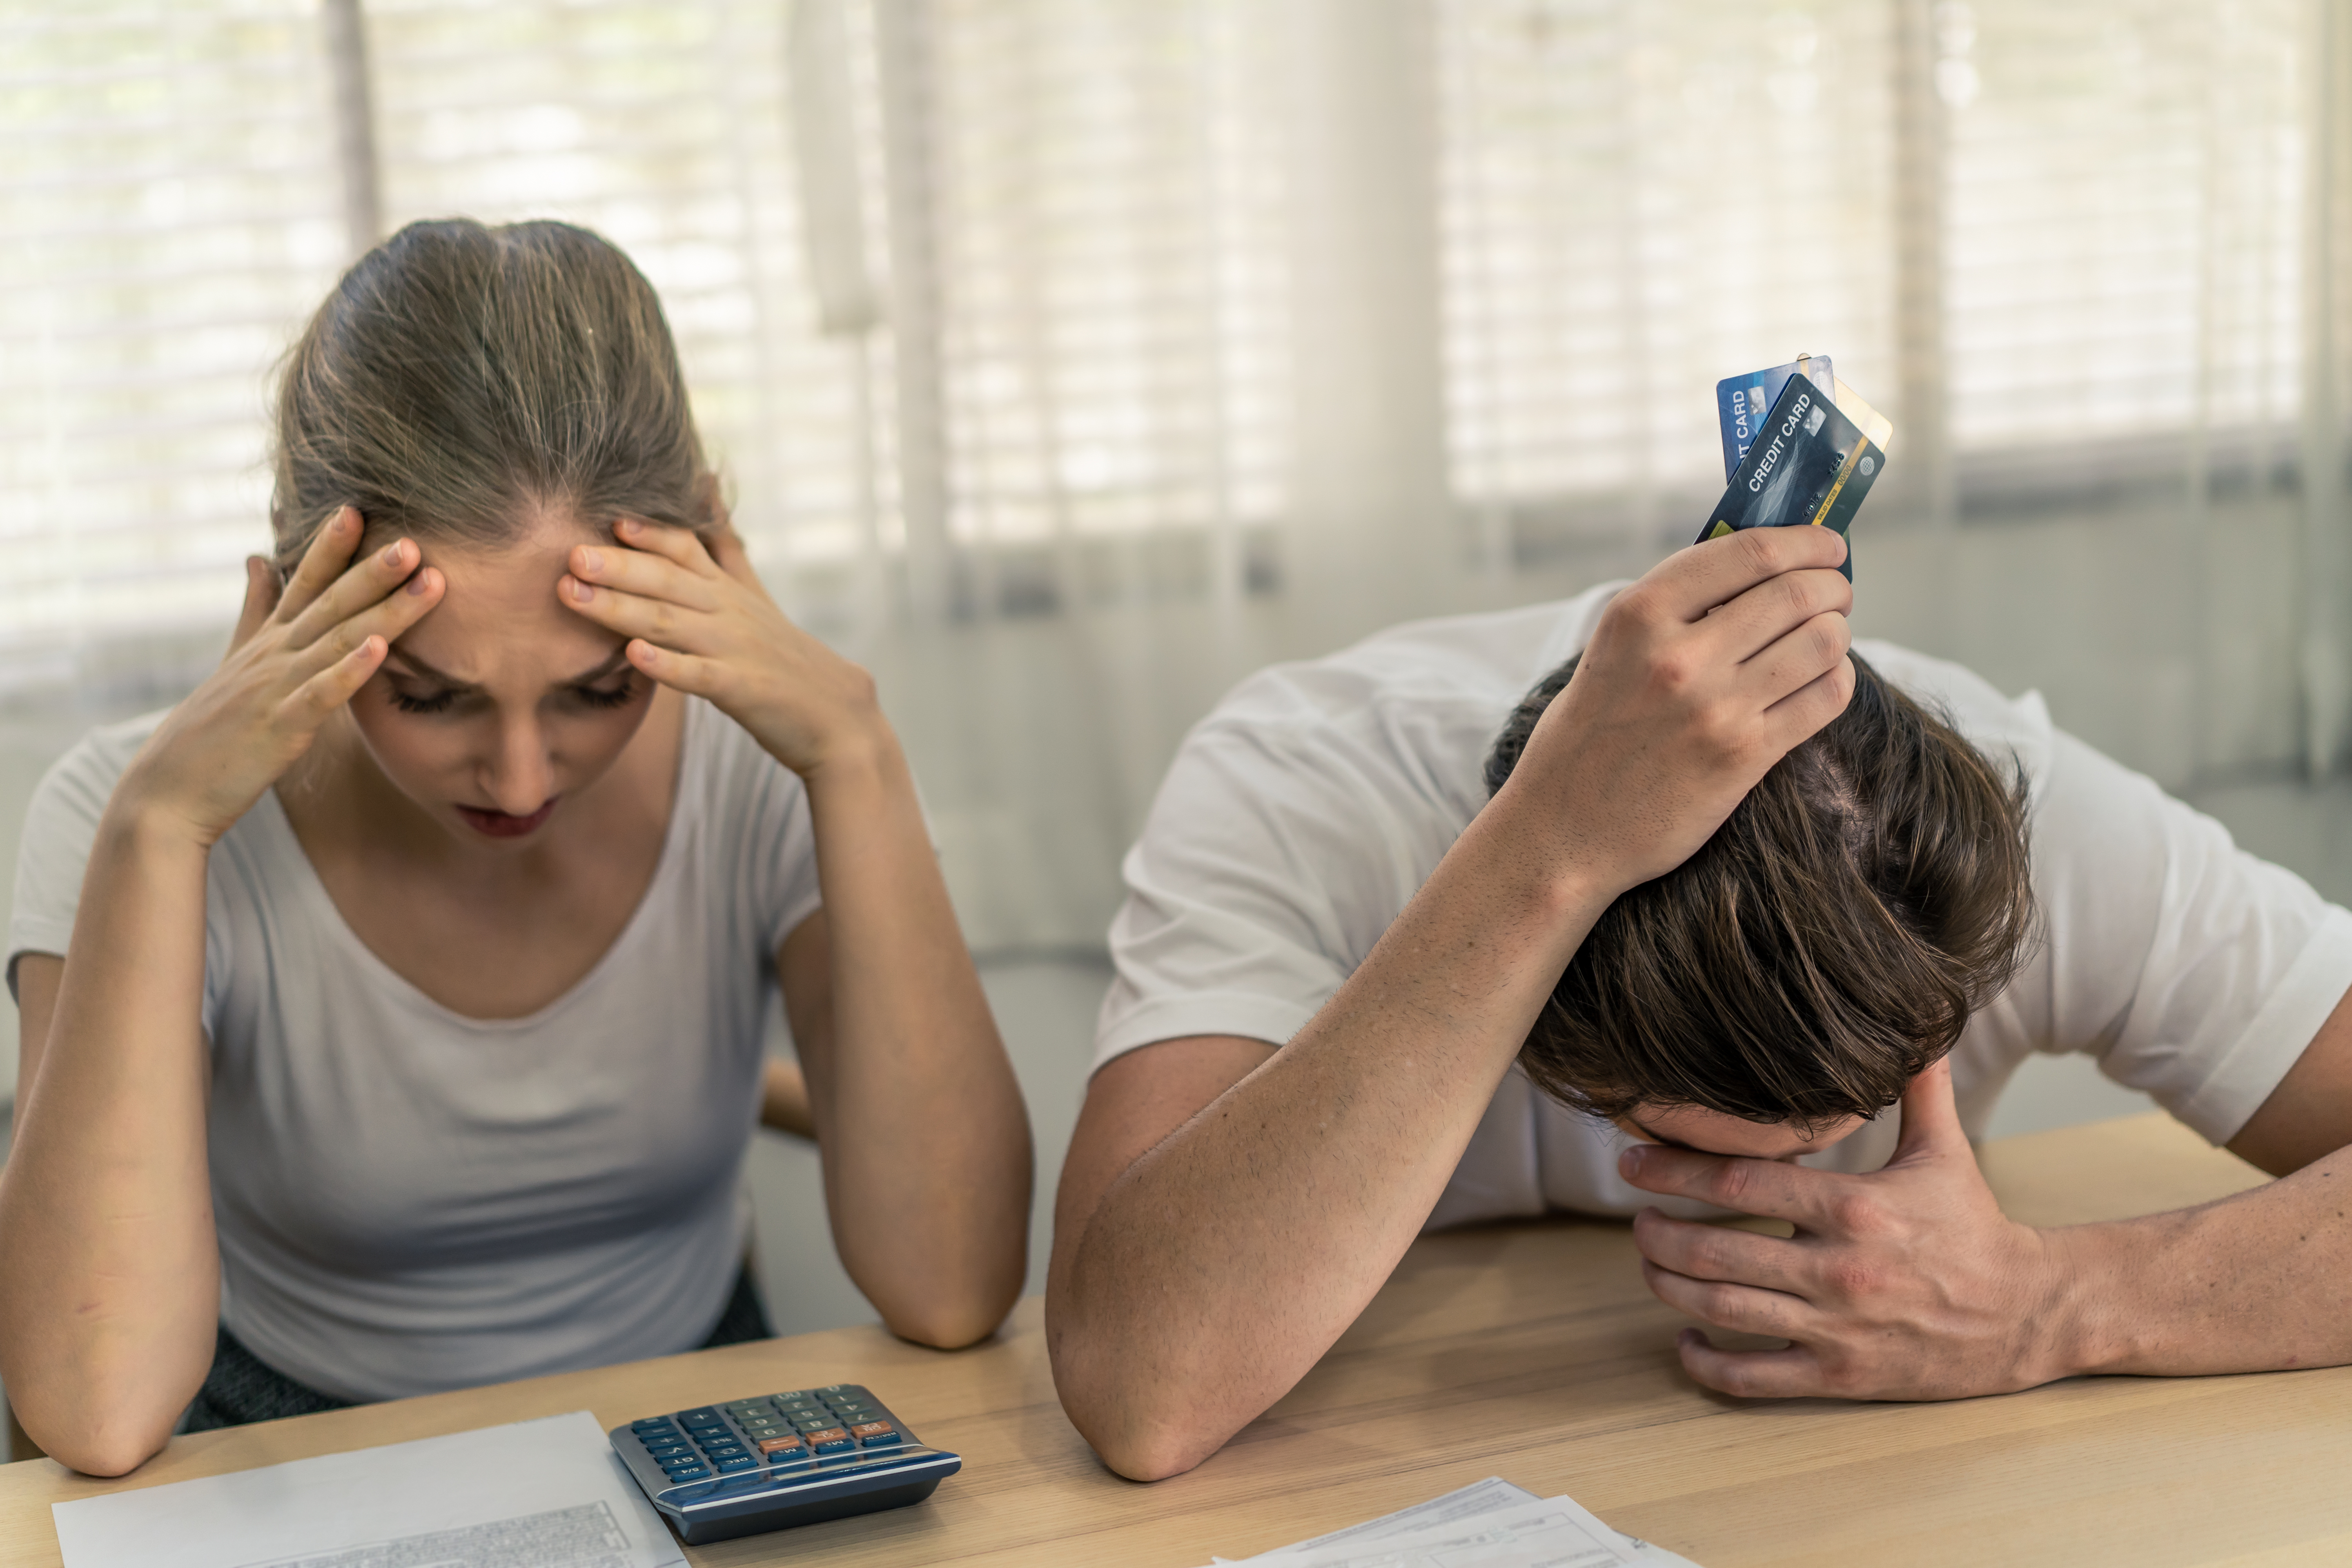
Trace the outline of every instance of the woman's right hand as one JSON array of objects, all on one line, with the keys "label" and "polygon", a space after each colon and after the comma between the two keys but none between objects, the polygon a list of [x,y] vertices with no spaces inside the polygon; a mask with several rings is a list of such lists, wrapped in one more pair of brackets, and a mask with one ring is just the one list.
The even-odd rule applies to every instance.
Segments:
[{"label": "woman's right hand", "polygon": [[184,828],[204,847],[215,843],[307,751],[328,717],[350,700],[382,663],[390,644],[437,605],[446,583],[439,572],[419,567],[420,551],[404,537],[354,565],[352,559],[363,530],[358,511],[345,506],[321,528],[281,593],[267,563],[249,557],[247,597],[228,652],[219,668],[165,718],[128,771],[117,796]]}]

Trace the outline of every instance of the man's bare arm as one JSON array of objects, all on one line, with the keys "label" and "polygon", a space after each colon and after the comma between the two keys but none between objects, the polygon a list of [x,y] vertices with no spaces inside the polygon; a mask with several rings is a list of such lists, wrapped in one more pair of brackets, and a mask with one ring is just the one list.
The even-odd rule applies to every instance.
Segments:
[{"label": "man's bare arm", "polygon": [[1550,988],[1593,921],[1621,890],[1677,865],[1706,839],[1772,762],[1841,710],[1851,690],[1844,580],[1830,570],[1843,547],[1813,530],[1758,531],[1679,552],[1612,605],[1568,689],[1550,706],[1517,769],[1339,993],[1284,1050],[1222,1037],[1161,1043],[1108,1065],[1097,1075],[1065,1171],[1047,1302],[1047,1338],[1060,1395],[1074,1422],[1114,1469],[1142,1479],[1190,1469],[1294,1384],[1361,1310],[1426,1219]]}]

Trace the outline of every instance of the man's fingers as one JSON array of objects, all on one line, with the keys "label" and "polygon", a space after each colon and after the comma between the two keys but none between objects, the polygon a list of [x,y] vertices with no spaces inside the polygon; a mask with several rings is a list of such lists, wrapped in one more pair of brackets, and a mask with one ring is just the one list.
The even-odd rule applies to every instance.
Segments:
[{"label": "man's fingers", "polygon": [[1829,669],[1768,707],[1763,715],[1769,744],[1783,754],[1814,734],[1843,712],[1851,700],[1857,679],[1850,655],[1842,655]]},{"label": "man's fingers", "polygon": [[1622,1152],[1619,1163],[1620,1173],[1628,1183],[1650,1193],[1687,1197],[1735,1213],[1785,1220],[1810,1229],[1821,1227],[1848,1177],[1779,1162],[1709,1154],[1643,1142]]},{"label": "man's fingers", "polygon": [[1656,1209],[1645,1209],[1634,1219],[1633,1235],[1637,1248],[1647,1260],[1690,1279],[1749,1285],[1801,1296],[1806,1294],[1800,1274],[1803,1254],[1801,1243],[1718,1225],[1695,1223],[1671,1218]]},{"label": "man's fingers", "polygon": [[1791,634],[1819,619],[1833,616],[1841,619],[1852,610],[1852,585],[1839,572],[1825,568],[1808,568],[1785,573],[1759,584],[1720,606],[1706,619],[1696,633],[1717,657],[1752,669],[1760,662],[1769,664],[1777,657],[1774,650]]},{"label": "man's fingers", "polygon": [[267,620],[280,598],[280,588],[274,570],[268,562],[258,556],[247,556],[245,562],[247,582],[244,603],[229,645],[231,651],[242,647]]},{"label": "man's fingers", "polygon": [[1939,1152],[1955,1151],[1968,1154],[1967,1136],[1957,1114],[1948,1056],[1937,1061],[1912,1079],[1902,1099],[1901,1128],[1897,1146],[1890,1163]]},{"label": "man's fingers", "polygon": [[1822,609],[1790,623],[1771,640],[1740,662],[1737,677],[1745,698],[1765,710],[1834,668],[1848,656],[1852,642],[1851,624],[1842,610]]},{"label": "man's fingers", "polygon": [[1844,559],[1844,541],[1832,531],[1813,526],[1749,529],[1693,545],[1668,558],[1648,582],[1657,604],[1685,622],[1696,623],[1757,585],[1784,574],[1812,568],[1836,568]]},{"label": "man's fingers", "polygon": [[281,621],[292,623],[344,573],[358,545],[362,531],[362,521],[355,509],[345,505],[337,510],[319,531],[290,575],[275,612]]},{"label": "man's fingers", "polygon": [[1818,1396],[1825,1392],[1819,1363],[1811,1352],[1801,1346],[1768,1351],[1726,1351],[1716,1348],[1699,1330],[1686,1329],[1678,1335],[1677,1349],[1685,1373],[1704,1386],[1740,1397],[1778,1398]]},{"label": "man's fingers", "polygon": [[719,607],[719,586],[712,580],[652,551],[582,543],[572,550],[567,562],[574,580],[597,586],[647,598],[666,600],[697,610],[709,611]]},{"label": "man's fingers", "polygon": [[1644,1281],[1661,1300],[1685,1314],[1728,1331],[1790,1340],[1802,1338],[1820,1324],[1821,1312],[1801,1298],[1785,1292],[1720,1281],[1694,1279],[1645,1260],[1642,1266]]}]

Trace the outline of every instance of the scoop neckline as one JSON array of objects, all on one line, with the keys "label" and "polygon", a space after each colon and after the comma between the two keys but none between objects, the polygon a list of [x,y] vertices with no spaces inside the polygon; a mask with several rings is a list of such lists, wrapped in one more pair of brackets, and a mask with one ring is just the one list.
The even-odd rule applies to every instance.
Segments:
[{"label": "scoop neckline", "polygon": [[530,1014],[510,1018],[485,1018],[464,1014],[437,1000],[386,963],[352,929],[295,833],[273,786],[264,793],[267,823],[294,868],[303,898],[317,905],[323,929],[368,973],[407,1005],[448,1026],[482,1034],[524,1034],[545,1026],[594,990],[650,921],[657,890],[674,876],[686,832],[687,803],[698,789],[702,764],[699,733],[707,721],[701,700],[688,696],[680,734],[680,751],[662,847],[655,868],[626,922],[585,973],[553,999]]}]

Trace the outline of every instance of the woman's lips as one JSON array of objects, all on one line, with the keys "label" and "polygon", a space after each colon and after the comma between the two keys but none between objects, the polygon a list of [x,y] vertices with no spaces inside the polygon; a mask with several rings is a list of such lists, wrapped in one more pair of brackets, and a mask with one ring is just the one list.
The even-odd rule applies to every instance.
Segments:
[{"label": "woman's lips", "polygon": [[504,838],[526,836],[534,831],[549,818],[560,797],[551,797],[529,816],[517,816],[500,811],[460,805],[455,807],[468,825],[486,836]]}]

